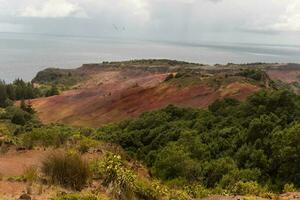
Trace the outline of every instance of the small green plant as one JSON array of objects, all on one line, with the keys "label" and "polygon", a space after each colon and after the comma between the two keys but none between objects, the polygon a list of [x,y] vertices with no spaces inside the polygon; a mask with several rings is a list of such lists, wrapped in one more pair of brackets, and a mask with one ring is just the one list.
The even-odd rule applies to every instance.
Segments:
[{"label": "small green plant", "polygon": [[91,139],[87,137],[80,137],[80,139],[78,139],[77,144],[77,148],[79,152],[83,154],[88,152],[91,148],[93,148],[97,147],[98,143],[96,140]]},{"label": "small green plant", "polygon": [[284,193],[293,192],[297,191],[296,190],[295,186],[293,185],[295,184],[285,184],[283,190]]},{"label": "small green plant", "polygon": [[137,198],[138,199],[151,200],[155,200],[159,199],[159,196],[161,196],[160,192],[153,187],[151,183],[143,180],[137,180],[135,184],[136,184],[136,189],[135,194]]},{"label": "small green plant", "polygon": [[88,163],[81,158],[78,154],[68,154],[64,152],[54,152],[45,158],[42,163],[42,171],[45,175],[49,177],[51,182],[59,184],[65,187],[69,187],[76,190],[80,190],[86,185],[88,181],[90,176],[90,172],[89,168]]},{"label": "small green plant", "polygon": [[7,178],[8,181],[17,182],[24,182],[25,181],[23,176],[12,176]]},{"label": "small green plant", "polygon": [[99,200],[101,199],[96,196],[91,194],[89,194],[85,195],[81,194],[63,194],[65,195],[60,195],[54,200]]},{"label": "small green plant", "polygon": [[38,172],[36,167],[32,166],[31,167],[27,167],[24,171],[23,177],[24,181],[30,182],[34,182],[38,180]]}]

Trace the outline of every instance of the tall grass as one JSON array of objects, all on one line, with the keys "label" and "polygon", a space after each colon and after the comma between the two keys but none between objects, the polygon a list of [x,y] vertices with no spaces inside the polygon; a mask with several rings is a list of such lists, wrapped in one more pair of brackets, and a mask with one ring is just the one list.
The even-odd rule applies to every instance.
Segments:
[{"label": "tall grass", "polygon": [[62,186],[76,190],[80,190],[86,185],[88,181],[90,176],[90,172],[89,168],[88,163],[84,160],[77,154],[68,154],[64,152],[57,151],[52,153],[45,158],[42,163],[42,172],[49,178],[52,183],[62,185]]}]

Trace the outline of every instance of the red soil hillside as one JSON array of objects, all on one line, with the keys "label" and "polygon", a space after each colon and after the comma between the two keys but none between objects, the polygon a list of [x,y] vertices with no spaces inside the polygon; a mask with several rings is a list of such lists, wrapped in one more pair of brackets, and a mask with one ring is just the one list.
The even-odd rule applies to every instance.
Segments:
[{"label": "red soil hillside", "polygon": [[62,93],[61,95],[33,100],[32,105],[37,111],[39,117],[45,123],[59,122],[77,126],[85,126],[98,127],[111,122],[115,122],[140,115],[143,112],[161,108],[171,104],[189,107],[205,107],[217,99],[227,97],[231,97],[242,100],[254,92],[260,89],[259,85],[243,77],[234,76],[231,78],[225,78],[223,72],[213,72],[216,74],[211,74],[206,71],[199,74],[195,73],[191,76],[183,77],[175,80],[165,81],[166,77],[175,71],[169,70],[148,70],[137,68],[103,68],[95,66],[90,68],[79,68],[88,78],[78,84],[71,90]]},{"label": "red soil hillside", "polygon": [[300,83],[300,65],[296,64],[285,64],[287,65],[282,65],[278,67],[268,69],[267,72],[271,79],[275,80],[279,80],[285,83],[289,83],[298,82]]}]

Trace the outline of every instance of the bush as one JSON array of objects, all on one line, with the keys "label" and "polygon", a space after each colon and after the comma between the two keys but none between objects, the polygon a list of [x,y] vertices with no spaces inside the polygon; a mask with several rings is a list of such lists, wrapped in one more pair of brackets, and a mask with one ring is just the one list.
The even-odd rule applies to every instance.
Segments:
[{"label": "bush", "polygon": [[29,148],[35,145],[40,145],[48,147],[49,146],[53,146],[58,147],[66,142],[71,136],[71,135],[75,133],[70,129],[63,126],[58,126],[48,125],[50,126],[45,126],[38,128],[33,128],[31,131],[27,132],[21,136],[21,139],[25,147]]},{"label": "bush", "polygon": [[136,177],[132,171],[128,169],[127,169],[120,156],[111,154],[108,154],[105,160],[98,163],[92,168],[94,168],[94,172],[103,179],[103,185],[109,188],[111,198],[117,200],[122,200],[133,199],[134,197],[134,192],[136,189],[135,185]]},{"label": "bush", "polygon": [[294,184],[285,184],[284,187],[283,192],[286,193],[291,192],[295,192],[296,190]]},{"label": "bush", "polygon": [[174,75],[173,74],[169,74],[165,79],[164,81],[166,82],[174,78]]},{"label": "bush", "polygon": [[211,195],[212,192],[208,189],[201,185],[189,185],[184,188],[188,195],[189,194],[191,197],[196,198],[203,198],[208,196]]},{"label": "bush", "polygon": [[36,167],[32,166],[27,168],[26,168],[23,175],[24,181],[31,182],[31,183],[37,181],[39,177],[38,176],[38,172]]},{"label": "bush", "polygon": [[173,179],[177,177],[183,177],[192,178],[193,175],[195,175],[195,163],[189,156],[189,155],[183,147],[174,143],[172,143],[167,146],[157,155],[157,159],[154,163],[154,173],[159,177],[165,180],[169,180]]},{"label": "bush", "polygon": [[238,75],[253,79],[257,81],[258,81],[262,80],[264,74],[263,73],[261,70],[249,69],[247,69],[243,71]]},{"label": "bush", "polygon": [[261,176],[261,172],[257,169],[244,169],[240,170],[236,169],[223,176],[219,183],[219,186],[224,189],[230,190],[235,187],[236,183],[240,181],[247,182],[254,181],[258,181],[260,176]]},{"label": "bush", "polygon": [[74,135],[72,138],[73,143],[76,145],[76,149],[81,153],[83,154],[88,152],[91,148],[94,148],[98,146],[99,142],[90,138],[84,136],[78,135]]},{"label": "bush", "polygon": [[158,191],[148,182],[140,180],[137,180],[136,183],[136,189],[135,194],[137,197],[137,199],[150,200],[155,200],[159,199],[160,193],[159,195],[159,191]]},{"label": "bush", "polygon": [[236,183],[235,186],[231,192],[238,195],[249,195],[260,196],[265,193],[266,193],[266,190],[260,186],[257,182],[244,182],[240,181]]},{"label": "bush", "polygon": [[64,152],[54,152],[46,157],[42,162],[42,171],[45,175],[49,177],[51,182],[59,184],[65,187],[69,187],[76,190],[81,190],[87,183],[89,179],[90,175],[90,171],[87,162],[82,159],[79,155],[75,154],[68,154]]}]

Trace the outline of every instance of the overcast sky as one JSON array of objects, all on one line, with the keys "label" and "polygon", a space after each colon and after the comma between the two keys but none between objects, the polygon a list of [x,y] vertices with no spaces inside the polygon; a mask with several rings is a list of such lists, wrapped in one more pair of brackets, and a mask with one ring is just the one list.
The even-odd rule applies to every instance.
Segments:
[{"label": "overcast sky", "polygon": [[115,37],[132,38],[156,40],[168,40],[182,42],[209,41],[232,42],[261,42],[278,44],[282,43],[291,44],[300,44],[300,0],[0,0],[0,32],[16,32],[39,33],[71,35],[106,37]]}]

